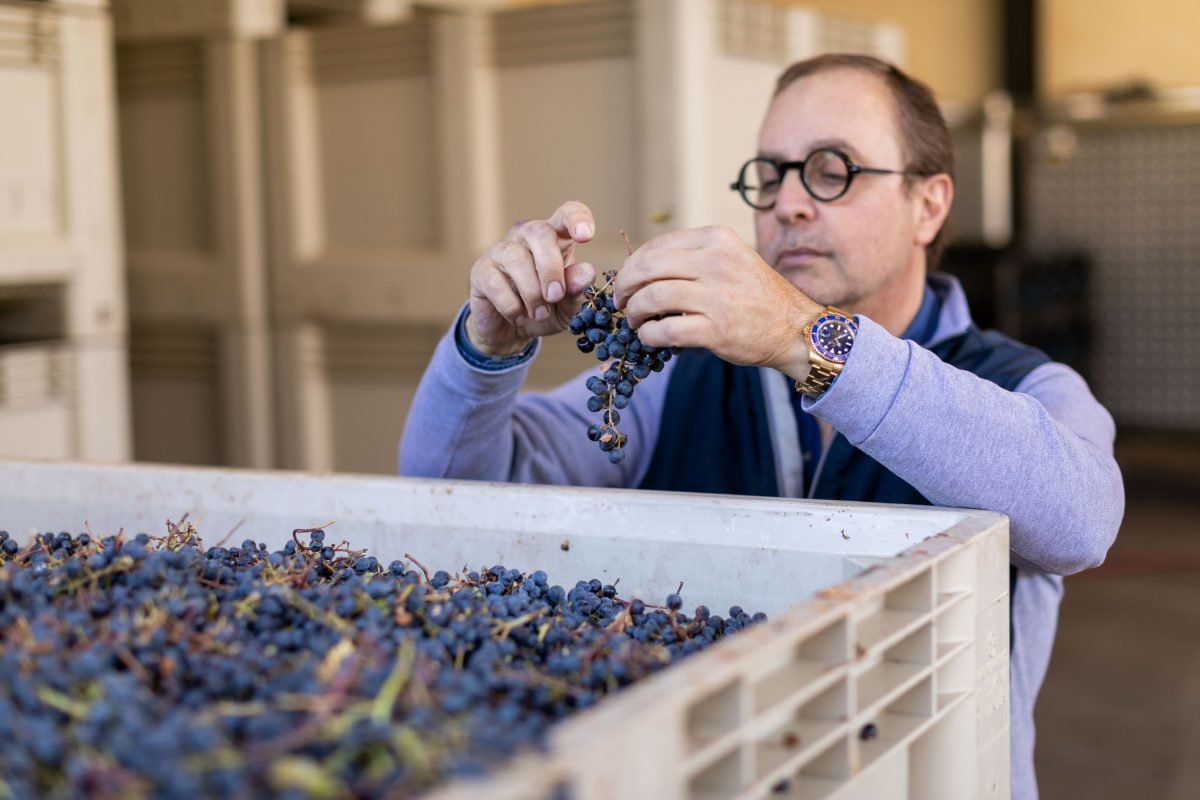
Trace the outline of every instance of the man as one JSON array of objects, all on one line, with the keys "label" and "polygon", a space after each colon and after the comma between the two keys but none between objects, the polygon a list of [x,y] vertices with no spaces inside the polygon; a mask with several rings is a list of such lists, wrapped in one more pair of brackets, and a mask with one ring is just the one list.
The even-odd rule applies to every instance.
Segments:
[{"label": "man", "polygon": [[587,206],[569,201],[547,220],[514,225],[472,268],[470,299],[452,333],[440,344],[414,401],[400,450],[400,471],[412,475],[966,506],[1003,512],[1011,519],[1013,797],[1037,797],[1033,766],[1033,704],[1048,664],[1064,576],[1102,563],[1123,516],[1123,485],[1112,455],[1114,423],[1075,372],[1026,347],[972,326],[962,290],[949,275],[928,274],[953,197],[950,137],[930,90],[887,64],[860,56],[826,56],[794,65],[782,75],[760,132],[758,151],[734,186],[755,210],[756,249],[723,227],[671,232],[647,242],[625,262],[615,283],[615,299],[648,346],[687,348],[639,387],[619,426],[629,437],[626,462],[614,467],[583,433],[596,416],[585,409],[588,392],[581,378],[546,394],[517,395],[539,337],[562,332],[596,274],[591,265],[574,262],[575,244],[591,240],[596,226]]}]

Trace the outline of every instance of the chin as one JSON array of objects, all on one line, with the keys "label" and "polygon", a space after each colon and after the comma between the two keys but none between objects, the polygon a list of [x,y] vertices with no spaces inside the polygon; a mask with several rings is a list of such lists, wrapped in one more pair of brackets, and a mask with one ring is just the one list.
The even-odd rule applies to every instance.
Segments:
[{"label": "chin", "polygon": [[823,306],[840,306],[845,300],[845,292],[841,291],[836,287],[828,286],[814,271],[803,268],[789,267],[781,271],[781,275],[787,279],[790,284],[811,300]]}]

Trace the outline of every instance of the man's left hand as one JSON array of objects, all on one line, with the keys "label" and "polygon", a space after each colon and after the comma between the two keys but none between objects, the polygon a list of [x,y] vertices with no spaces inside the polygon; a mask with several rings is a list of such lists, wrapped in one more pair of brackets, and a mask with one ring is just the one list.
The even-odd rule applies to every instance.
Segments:
[{"label": "man's left hand", "polygon": [[627,259],[615,282],[615,301],[645,344],[655,347],[705,348],[731,363],[774,368],[800,380],[808,373],[807,347],[803,339],[804,327],[823,309],[797,289],[768,264],[728,226],[717,226],[669,232],[645,243]]}]

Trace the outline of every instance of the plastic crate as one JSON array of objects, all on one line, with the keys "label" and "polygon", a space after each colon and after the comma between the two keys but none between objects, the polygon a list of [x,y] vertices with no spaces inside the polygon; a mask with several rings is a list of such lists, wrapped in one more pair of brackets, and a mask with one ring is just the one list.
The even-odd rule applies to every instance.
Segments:
[{"label": "plastic crate", "polygon": [[[934,798],[1007,797],[1009,792],[1008,629],[1008,522],[1002,515],[966,510],[424,480],[197,469],[0,463],[0,525],[21,538],[36,530],[159,531],[186,512],[211,544],[229,535],[281,545],[294,529],[338,521],[328,530],[387,561],[410,552],[432,570],[500,563],[524,570],[545,569],[557,584],[593,577],[620,582],[621,594],[660,598],[682,583],[686,606],[703,603],[720,612],[733,603],[772,614],[771,621],[714,646],[565,721],[553,731],[548,754],[520,759],[490,778],[485,791],[490,800],[546,797],[559,788],[578,800],[621,798]],[[480,785],[458,784],[431,793],[438,800],[479,797]],[[771,793],[783,778],[791,780],[788,792]]]},{"label": "plastic crate", "polygon": [[[0,398],[0,457],[47,458],[117,461],[129,458],[128,394],[125,307],[115,151],[115,110],[112,103],[111,32],[106,0],[48,0],[44,2],[0,2],[0,95],[4,100],[4,121],[0,128],[0,344],[25,346],[30,342],[49,343],[66,357],[29,350],[0,352],[0,372],[8,372],[9,402]],[[43,375],[71,375],[48,389]],[[38,316],[36,337],[23,329]]]},{"label": "plastic crate", "polygon": [[62,342],[0,346],[0,458],[11,457],[63,459],[72,457],[75,451],[75,427],[72,396],[74,384],[74,362],[70,345]]}]

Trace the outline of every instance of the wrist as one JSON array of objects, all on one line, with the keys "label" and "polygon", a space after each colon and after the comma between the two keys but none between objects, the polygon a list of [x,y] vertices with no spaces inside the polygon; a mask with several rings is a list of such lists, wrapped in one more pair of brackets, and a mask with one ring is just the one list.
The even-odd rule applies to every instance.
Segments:
[{"label": "wrist", "polygon": [[797,391],[810,396],[819,396],[829,389],[840,374],[850,354],[858,328],[858,321],[846,312],[828,305],[805,325],[802,341],[807,351],[807,359],[809,366],[804,378],[798,378],[795,387]]},{"label": "wrist", "polygon": [[474,318],[468,311],[465,319],[464,332],[470,345],[481,354],[490,358],[500,358],[518,355],[527,350],[533,339],[515,339],[503,345],[496,345],[486,341],[481,336],[476,327]]},{"label": "wrist", "polygon": [[776,368],[793,380],[802,382],[809,374],[811,367],[809,351],[802,334],[797,334],[793,340],[795,345],[789,352],[786,359]]},{"label": "wrist", "polygon": [[776,365],[776,369],[796,381],[803,381],[809,374],[811,367],[810,347],[807,338],[808,329],[811,322],[820,316],[825,311],[823,307],[808,301],[796,306],[787,319],[784,354]]}]

